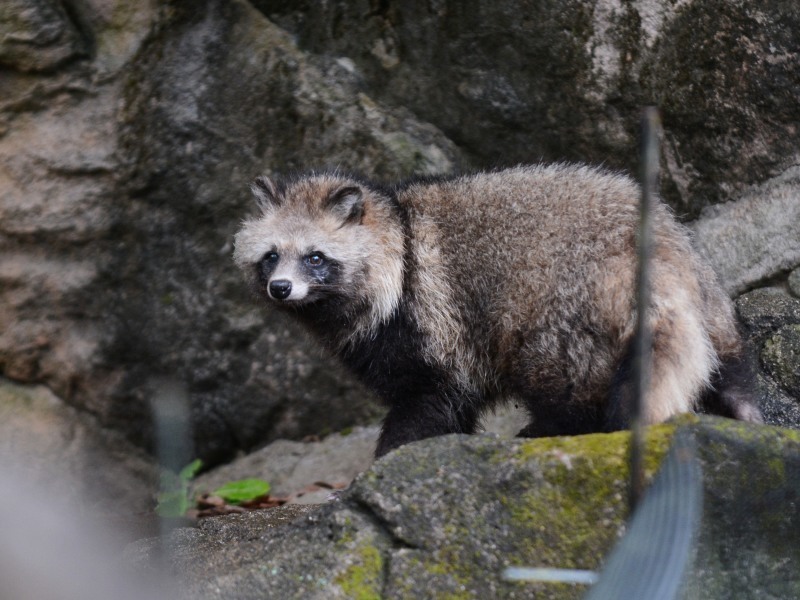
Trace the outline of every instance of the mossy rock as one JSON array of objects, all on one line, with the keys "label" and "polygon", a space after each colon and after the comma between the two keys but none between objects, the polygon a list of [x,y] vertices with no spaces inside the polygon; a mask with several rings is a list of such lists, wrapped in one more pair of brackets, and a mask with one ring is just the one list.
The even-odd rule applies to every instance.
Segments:
[{"label": "mossy rock", "polygon": [[796,509],[800,494],[800,432],[776,427],[756,427],[733,421],[715,419],[691,428],[697,441],[704,480],[704,511],[696,545],[695,559],[686,579],[684,597],[694,599],[800,598],[800,512]]},{"label": "mossy rock", "polygon": [[[388,570],[385,598],[408,598],[422,593],[424,597],[479,598],[535,594],[537,598],[576,598],[585,590],[564,584],[523,584],[501,580],[500,573],[505,567],[530,565],[560,568],[597,569],[624,529],[627,506],[629,436],[628,432],[570,437],[510,441],[484,436],[454,436],[405,446],[378,463],[355,484],[349,497],[372,510],[394,541],[388,552]],[[650,428],[647,437],[646,470],[650,479],[667,450],[676,426],[672,424]]]},{"label": "mossy rock", "polygon": [[800,325],[788,325],[781,328],[765,342],[761,355],[762,363],[769,374],[788,392],[795,397],[800,398]]},{"label": "mossy rock", "polygon": [[[505,440],[488,435],[439,437],[404,446],[373,464],[338,500],[285,525],[268,527],[262,516],[246,515],[216,519],[214,527],[204,526],[199,534],[176,536],[172,563],[187,597],[242,600],[270,597],[293,598],[580,598],[586,587],[551,583],[522,583],[503,580],[502,571],[509,566],[599,569],[627,526],[628,432],[533,440]],[[695,438],[704,482],[704,509],[694,558],[685,575],[684,598],[800,597],[800,517],[794,507],[800,495],[800,432],[709,417],[689,417],[648,429],[645,467],[651,479],[679,427]]]}]

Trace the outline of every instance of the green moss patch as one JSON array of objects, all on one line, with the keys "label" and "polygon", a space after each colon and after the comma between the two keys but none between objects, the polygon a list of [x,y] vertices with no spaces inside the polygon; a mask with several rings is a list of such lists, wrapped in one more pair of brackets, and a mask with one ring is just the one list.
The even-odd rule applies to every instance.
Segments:
[{"label": "green moss patch", "polygon": [[362,545],[353,555],[354,561],[335,581],[342,589],[348,598],[359,600],[370,600],[380,598],[383,580],[383,559],[379,550],[371,545]]}]

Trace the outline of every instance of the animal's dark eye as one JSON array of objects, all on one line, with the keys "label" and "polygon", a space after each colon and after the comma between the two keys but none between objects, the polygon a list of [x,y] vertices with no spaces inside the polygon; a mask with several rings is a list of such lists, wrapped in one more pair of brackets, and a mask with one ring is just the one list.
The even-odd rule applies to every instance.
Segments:
[{"label": "animal's dark eye", "polygon": [[324,264],[325,260],[325,256],[319,252],[315,252],[308,255],[305,259],[307,264],[313,267],[318,267]]},{"label": "animal's dark eye", "polygon": [[273,252],[269,252],[264,256],[263,260],[272,263],[278,262],[279,256],[276,252],[272,251]]}]

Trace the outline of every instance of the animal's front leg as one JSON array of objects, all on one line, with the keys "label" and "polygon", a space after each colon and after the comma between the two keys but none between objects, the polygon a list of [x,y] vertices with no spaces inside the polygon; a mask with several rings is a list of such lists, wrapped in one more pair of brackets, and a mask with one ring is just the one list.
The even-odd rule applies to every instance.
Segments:
[{"label": "animal's front leg", "polygon": [[394,404],[385,418],[375,453],[377,459],[391,450],[410,442],[451,433],[474,433],[477,422],[477,410],[472,402],[454,401],[446,397],[431,395],[411,399],[407,398],[401,403]]}]

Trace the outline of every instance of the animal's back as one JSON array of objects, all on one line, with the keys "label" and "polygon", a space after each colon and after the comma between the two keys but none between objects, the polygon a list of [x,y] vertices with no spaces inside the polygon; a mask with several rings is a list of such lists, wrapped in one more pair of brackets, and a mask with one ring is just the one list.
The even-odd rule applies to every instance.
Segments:
[{"label": "animal's back", "polygon": [[[469,365],[466,376],[486,395],[513,395],[531,400],[529,406],[554,406],[554,412],[581,406],[590,431],[609,419],[605,412],[621,369],[626,370],[635,322],[636,231],[639,219],[639,187],[629,178],[586,166],[557,165],[524,167],[411,186],[400,194],[400,201],[409,208],[419,253],[417,281],[444,279],[433,285],[417,285],[423,297],[428,287],[438,295],[428,301],[453,307],[436,310],[422,305],[422,323],[433,323],[432,338],[442,338],[438,348],[456,347],[453,365]],[[742,351],[729,300],[692,248],[687,230],[677,223],[664,204],[653,206],[654,247],[651,265],[653,306],[648,318],[656,341],[651,407],[644,418],[654,422],[694,408],[726,356],[739,356]],[[451,320],[431,318],[449,312]]]},{"label": "animal's back", "polygon": [[[636,185],[629,179],[587,167],[541,166],[478,174],[439,183],[412,186],[399,196],[411,209],[413,228],[427,233],[419,244],[436,247],[432,261],[448,281],[452,303],[458,307],[459,318],[477,353],[481,353],[504,388],[518,387],[520,370],[525,372],[525,387],[546,383],[550,386],[572,385],[575,400],[598,391],[591,388],[608,383],[608,372],[620,358],[621,338],[629,334],[633,321],[631,302],[635,262],[635,231],[638,215]],[[573,384],[578,381],[586,382],[582,387]]]}]

